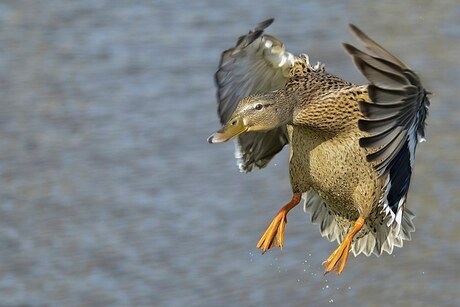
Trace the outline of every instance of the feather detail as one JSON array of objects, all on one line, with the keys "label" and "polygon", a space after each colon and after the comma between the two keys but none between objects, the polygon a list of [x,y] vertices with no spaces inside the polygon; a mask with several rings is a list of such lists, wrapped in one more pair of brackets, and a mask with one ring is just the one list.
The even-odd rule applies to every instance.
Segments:
[{"label": "feather detail", "polygon": [[[264,30],[272,23],[272,18],[260,23],[246,35],[240,36],[235,46],[222,53],[218,70],[215,75],[215,81],[218,88],[217,92],[218,102],[218,112],[222,124],[227,122],[235,110],[239,101],[250,95],[267,93],[284,87],[288,79],[290,71],[296,59],[292,54],[286,51],[283,43],[273,36],[264,34]],[[240,171],[249,172],[255,167],[262,168],[266,166],[273,157],[289,142],[286,127],[280,127],[266,132],[248,133],[238,136],[235,154]]]},{"label": "feather detail", "polygon": [[[368,53],[362,51],[348,44],[344,44],[345,50],[351,55],[356,66],[369,81],[368,92],[371,102],[363,101],[359,102],[360,109],[365,118],[358,121],[358,127],[369,135],[360,139],[360,147],[371,149],[367,157],[368,161],[374,163],[374,167],[380,176],[387,176],[384,192],[380,202],[380,208],[385,215],[387,225],[393,227],[392,231],[399,233],[403,222],[408,220],[404,218],[405,205],[415,158],[416,144],[424,140],[424,128],[430,102],[427,97],[428,92],[424,89],[417,74],[393,55],[371,39],[355,26],[350,25],[351,30],[366,46]],[[384,249],[390,247],[383,245],[376,249]]]},{"label": "feather detail", "polygon": [[[369,257],[372,254],[379,256],[384,252],[392,254],[394,247],[403,247],[403,240],[411,240],[411,233],[416,231],[412,221],[414,217],[413,213],[408,210],[399,210],[397,215],[390,213],[383,215],[380,208],[376,208],[369,216],[362,230],[357,234],[355,239],[352,243],[351,252],[356,256],[362,253]],[[319,229],[322,237],[326,237],[330,241],[337,241],[340,245],[348,232],[353,222],[340,217],[332,212],[328,205],[318,194],[315,190],[311,189],[302,195],[304,199],[304,211],[310,213],[312,223],[319,225]],[[387,222],[390,221],[399,221],[400,229],[393,227],[392,223]]]}]

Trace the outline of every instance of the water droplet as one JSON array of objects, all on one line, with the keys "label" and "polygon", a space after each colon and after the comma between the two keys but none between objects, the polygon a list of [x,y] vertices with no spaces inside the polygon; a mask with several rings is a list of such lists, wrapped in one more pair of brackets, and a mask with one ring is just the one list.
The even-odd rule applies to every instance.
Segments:
[{"label": "water droplet", "polygon": [[349,286],[348,289],[351,290],[351,286]]},{"label": "water droplet", "polygon": [[327,290],[329,287],[329,285],[324,286],[326,287]]},{"label": "water droplet", "polygon": [[329,303],[333,303],[334,301],[335,300],[331,299],[330,298]]}]

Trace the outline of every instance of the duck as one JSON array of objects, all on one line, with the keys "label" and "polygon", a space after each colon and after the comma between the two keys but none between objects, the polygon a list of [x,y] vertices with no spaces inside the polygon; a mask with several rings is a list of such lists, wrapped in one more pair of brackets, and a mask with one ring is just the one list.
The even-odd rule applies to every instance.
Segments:
[{"label": "duck", "polygon": [[368,82],[363,85],[356,85],[327,72],[323,63],[310,64],[308,54],[294,55],[285,50],[284,44],[277,38],[263,32],[274,22],[273,18],[259,23],[247,34],[239,37],[235,46],[222,52],[215,80],[217,87],[218,113],[222,127],[208,138],[208,143],[220,143],[235,139],[235,154],[240,171],[249,172],[256,168],[263,169],[276,154],[289,144],[289,174],[293,197],[277,213],[257,244],[263,253],[274,247],[282,248],[288,212],[303,200],[304,211],[311,213],[311,222],[318,224],[321,236],[339,245],[323,263],[325,274],[333,271],[339,276],[343,271],[350,253],[381,256],[384,251],[390,255],[395,247],[403,247],[403,242],[411,240],[411,233],[415,230],[413,220],[415,215],[407,208],[407,198],[414,165],[416,146],[425,140],[425,123],[430,103],[428,91],[424,88],[419,77],[413,70],[354,25],[349,25],[351,31],[365,47],[365,51],[343,42],[343,47]]}]

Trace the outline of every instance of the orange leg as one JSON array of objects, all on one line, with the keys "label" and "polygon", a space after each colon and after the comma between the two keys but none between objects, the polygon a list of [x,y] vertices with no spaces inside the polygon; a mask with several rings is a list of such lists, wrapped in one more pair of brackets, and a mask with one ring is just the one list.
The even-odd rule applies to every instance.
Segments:
[{"label": "orange leg", "polygon": [[342,243],[339,246],[322,264],[326,267],[324,275],[333,270],[335,271],[337,275],[340,275],[344,268],[346,264],[351,246],[352,241],[354,236],[359,232],[365,223],[364,218],[360,216],[356,221],[353,228],[351,230],[346,236]]},{"label": "orange leg", "polygon": [[287,222],[287,215],[290,210],[296,206],[300,202],[301,198],[301,193],[294,193],[291,201],[281,208],[277,214],[273,219],[270,225],[265,232],[257,244],[257,248],[261,248],[264,254],[270,247],[275,246],[282,248],[284,241],[284,233],[285,225]]}]

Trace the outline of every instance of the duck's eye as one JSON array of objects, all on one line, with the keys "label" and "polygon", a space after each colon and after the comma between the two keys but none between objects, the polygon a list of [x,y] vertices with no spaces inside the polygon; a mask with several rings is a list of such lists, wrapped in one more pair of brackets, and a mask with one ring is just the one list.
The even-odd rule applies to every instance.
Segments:
[{"label": "duck's eye", "polygon": [[263,108],[263,104],[259,103],[260,104],[256,104],[254,108],[257,110],[261,110]]}]

